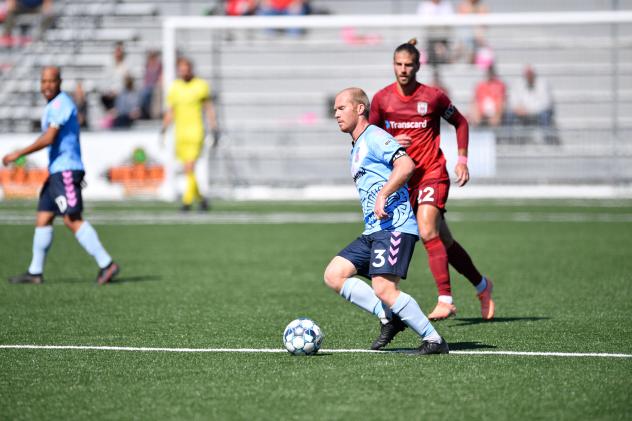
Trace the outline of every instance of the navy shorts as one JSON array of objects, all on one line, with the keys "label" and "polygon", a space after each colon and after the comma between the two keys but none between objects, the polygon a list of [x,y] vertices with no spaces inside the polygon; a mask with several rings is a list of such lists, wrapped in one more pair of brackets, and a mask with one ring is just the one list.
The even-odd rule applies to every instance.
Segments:
[{"label": "navy shorts", "polygon": [[83,204],[81,191],[84,175],[84,171],[62,171],[64,172],[50,174],[41,191],[37,211],[53,212],[57,215],[71,215],[81,213],[83,209]]},{"label": "navy shorts", "polygon": [[419,238],[416,235],[394,231],[381,231],[368,235],[362,235],[342,250],[338,255],[350,261],[356,268],[359,275],[370,278],[377,275],[393,275],[405,279],[407,275],[408,268],[413,255],[415,244]]}]

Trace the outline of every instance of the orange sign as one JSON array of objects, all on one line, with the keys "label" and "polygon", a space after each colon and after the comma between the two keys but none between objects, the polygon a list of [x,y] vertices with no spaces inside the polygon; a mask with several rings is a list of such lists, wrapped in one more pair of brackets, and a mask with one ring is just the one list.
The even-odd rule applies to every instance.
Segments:
[{"label": "orange sign", "polygon": [[40,189],[48,176],[48,171],[44,168],[27,168],[24,166],[16,166],[5,169],[0,169],[0,188],[2,188],[5,198],[14,199],[37,198]]},{"label": "orange sign", "polygon": [[165,175],[165,171],[163,165],[132,164],[127,165],[112,167],[108,170],[107,177],[111,183],[118,183],[124,186],[126,195],[135,195],[157,191],[160,186],[164,181]]}]

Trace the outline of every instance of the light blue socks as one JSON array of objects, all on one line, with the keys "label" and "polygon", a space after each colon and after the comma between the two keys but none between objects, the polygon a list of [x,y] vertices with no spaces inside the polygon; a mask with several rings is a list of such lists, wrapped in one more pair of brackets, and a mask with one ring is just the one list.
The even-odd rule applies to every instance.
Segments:
[{"label": "light blue socks", "polygon": [[42,274],[47,253],[53,241],[53,227],[49,225],[50,226],[36,227],[33,239],[32,256],[32,260],[28,269],[29,273],[37,275]]},{"label": "light blue socks", "polygon": [[368,312],[373,314],[379,318],[384,324],[388,321],[386,318],[386,312],[382,305],[382,303],[375,294],[372,288],[365,282],[357,278],[352,277],[346,280],[339,294],[347,300]]},{"label": "light blue socks", "polygon": [[441,338],[420,308],[417,302],[409,295],[401,291],[391,310],[396,314],[413,330],[420,335],[423,340],[430,342],[441,343]]},{"label": "light blue socks", "polygon": [[113,261],[100,242],[98,235],[96,231],[88,221],[84,221],[80,228],[75,234],[75,236],[78,241],[87,252],[94,257],[99,267],[102,269],[108,266]]}]

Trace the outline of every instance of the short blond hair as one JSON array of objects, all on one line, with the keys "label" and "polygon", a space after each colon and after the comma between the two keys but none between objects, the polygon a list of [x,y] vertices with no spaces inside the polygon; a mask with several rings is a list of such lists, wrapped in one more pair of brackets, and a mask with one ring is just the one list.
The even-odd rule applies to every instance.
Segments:
[{"label": "short blond hair", "polygon": [[364,117],[368,118],[370,110],[370,102],[368,97],[366,93],[360,88],[354,87],[343,89],[343,90],[339,92],[337,96],[346,93],[350,93],[350,98],[353,104],[356,105],[360,104],[364,105],[365,109],[364,114],[363,112]]}]

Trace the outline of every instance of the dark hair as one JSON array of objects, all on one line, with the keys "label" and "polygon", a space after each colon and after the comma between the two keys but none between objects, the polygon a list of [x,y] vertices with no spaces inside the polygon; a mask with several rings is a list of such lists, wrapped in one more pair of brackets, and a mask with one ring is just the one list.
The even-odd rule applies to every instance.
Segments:
[{"label": "dark hair", "polygon": [[407,42],[397,47],[394,52],[394,55],[400,52],[406,52],[412,56],[415,63],[419,63],[420,59],[420,51],[414,46],[418,43],[416,38],[412,38]]}]

